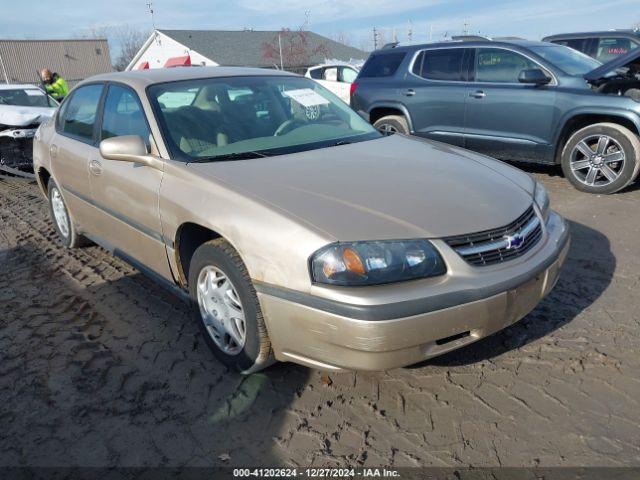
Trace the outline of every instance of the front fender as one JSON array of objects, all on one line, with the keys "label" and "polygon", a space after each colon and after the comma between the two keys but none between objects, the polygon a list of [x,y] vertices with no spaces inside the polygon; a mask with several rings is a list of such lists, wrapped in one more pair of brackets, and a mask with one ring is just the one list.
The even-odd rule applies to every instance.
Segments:
[{"label": "front fender", "polygon": [[578,116],[587,115],[614,117],[621,118],[631,122],[635,127],[636,131],[640,133],[640,114],[636,111],[618,107],[580,107],[566,111],[559,121],[559,127],[556,131],[554,138],[554,145],[558,148],[560,147],[559,143],[562,134],[569,121]]}]

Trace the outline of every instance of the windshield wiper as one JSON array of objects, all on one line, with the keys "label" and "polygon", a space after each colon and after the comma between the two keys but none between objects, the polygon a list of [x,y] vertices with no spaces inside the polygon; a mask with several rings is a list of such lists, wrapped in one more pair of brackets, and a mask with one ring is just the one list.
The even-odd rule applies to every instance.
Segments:
[{"label": "windshield wiper", "polygon": [[187,163],[201,163],[219,161],[227,161],[249,159],[262,158],[270,156],[256,151],[248,151],[246,152],[238,152],[218,155],[214,156],[204,157],[191,160]]}]

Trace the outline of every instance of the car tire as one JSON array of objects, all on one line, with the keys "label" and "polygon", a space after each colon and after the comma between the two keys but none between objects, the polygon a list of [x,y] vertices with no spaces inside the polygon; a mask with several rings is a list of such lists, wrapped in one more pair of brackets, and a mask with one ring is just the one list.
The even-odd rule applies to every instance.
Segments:
[{"label": "car tire", "polygon": [[64,247],[69,248],[77,248],[87,245],[89,242],[85,237],[79,234],[62,196],[60,189],[52,177],[47,184],[47,191],[49,200],[50,212],[51,218],[59,238]]},{"label": "car tire", "polygon": [[410,135],[410,132],[407,120],[404,116],[398,115],[388,115],[390,116],[385,116],[379,119],[373,123],[374,127],[383,133],[388,134],[398,133],[406,135]]},{"label": "car tire", "polygon": [[561,155],[561,164],[565,177],[580,191],[599,194],[611,194],[623,189],[635,179],[640,169],[640,140],[637,135],[628,129],[620,125],[612,123],[599,123],[581,129],[572,134],[564,146]]},{"label": "car tire", "polygon": [[193,314],[198,323],[207,344],[219,361],[231,369],[247,374],[255,372],[267,367],[275,361],[271,348],[271,344],[255,289],[244,264],[236,250],[225,239],[214,239],[198,247],[191,260],[189,270],[189,291],[192,302]]}]

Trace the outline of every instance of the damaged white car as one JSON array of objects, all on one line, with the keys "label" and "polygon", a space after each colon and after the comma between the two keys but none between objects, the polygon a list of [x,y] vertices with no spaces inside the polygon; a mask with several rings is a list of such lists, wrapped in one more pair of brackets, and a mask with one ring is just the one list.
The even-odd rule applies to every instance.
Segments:
[{"label": "damaged white car", "polygon": [[32,85],[0,85],[0,173],[9,173],[17,175],[22,175],[32,170],[32,148],[33,138],[40,124],[52,117],[58,102],[49,96],[41,89]]}]

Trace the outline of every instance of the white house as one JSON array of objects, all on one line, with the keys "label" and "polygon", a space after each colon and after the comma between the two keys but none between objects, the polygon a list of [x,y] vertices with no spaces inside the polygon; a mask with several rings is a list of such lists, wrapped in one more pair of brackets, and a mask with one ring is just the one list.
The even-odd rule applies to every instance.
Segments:
[{"label": "white house", "polygon": [[303,70],[310,66],[323,62],[328,58],[345,61],[364,60],[368,56],[367,52],[336,42],[313,32],[283,31],[256,31],[252,30],[232,31],[197,30],[162,30],[154,31],[144,44],[128,66],[127,70],[158,68],[183,65],[236,66],[278,68],[282,65],[286,69]]}]

